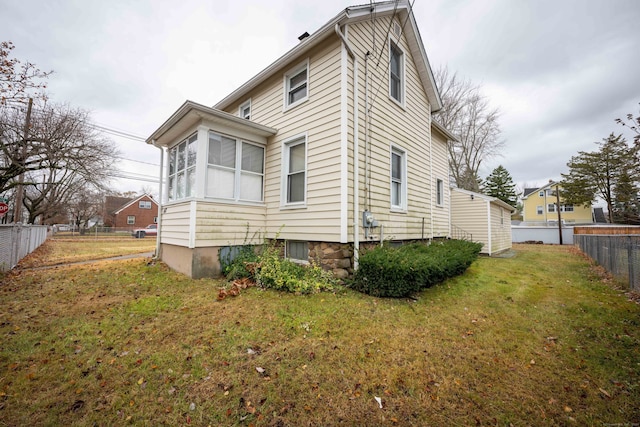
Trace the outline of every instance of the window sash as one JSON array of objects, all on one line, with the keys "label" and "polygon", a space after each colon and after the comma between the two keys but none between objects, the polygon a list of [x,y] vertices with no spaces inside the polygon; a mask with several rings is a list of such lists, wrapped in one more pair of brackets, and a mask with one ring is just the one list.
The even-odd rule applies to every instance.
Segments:
[{"label": "window sash", "polygon": [[308,261],[309,255],[308,246],[308,242],[304,241],[287,241],[286,244],[287,254],[287,258],[304,261]]},{"label": "window sash", "polygon": [[130,225],[134,225],[135,223],[135,217],[134,215],[131,215],[127,216],[127,224]]},{"label": "window sash", "polygon": [[293,72],[286,77],[287,87],[287,106],[292,105],[304,99],[308,96],[307,85],[308,87],[308,68],[306,65],[304,68]]},{"label": "window sash", "polygon": [[405,209],[406,200],[406,153],[396,149],[393,149],[391,155],[391,206],[395,208]]},{"label": "window sash", "polygon": [[292,203],[301,203],[305,202],[306,182],[306,139],[298,139],[286,145],[286,161],[285,199],[287,204]]},{"label": "window sash", "polygon": [[173,147],[169,151],[169,166],[168,189],[168,201],[183,199],[182,198],[195,196],[195,168],[197,153],[197,134],[194,134]]},{"label": "window sash", "polygon": [[436,203],[439,205],[443,205],[444,201],[444,189],[443,180],[439,179],[437,179],[436,186]]},{"label": "window sash", "polygon": [[237,201],[263,202],[264,198],[264,171],[265,151],[264,147],[210,132],[209,133],[209,149],[206,186],[206,197],[210,197],[226,199]]},{"label": "window sash", "polygon": [[403,75],[402,77],[403,63],[403,53],[394,43],[390,41],[390,64],[389,68],[390,88],[389,87],[390,96],[399,102],[402,102],[402,83]]}]

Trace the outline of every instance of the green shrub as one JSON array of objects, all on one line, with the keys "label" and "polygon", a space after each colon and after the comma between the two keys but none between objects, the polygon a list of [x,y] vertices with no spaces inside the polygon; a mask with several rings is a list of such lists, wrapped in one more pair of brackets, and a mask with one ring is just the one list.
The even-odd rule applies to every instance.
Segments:
[{"label": "green shrub", "polygon": [[232,280],[244,278],[248,278],[255,280],[253,269],[247,267],[259,261],[259,256],[254,245],[245,244],[239,247],[236,252],[232,251],[225,257],[220,256],[221,269],[223,274],[227,279]]},{"label": "green shrub", "polygon": [[308,266],[295,263],[288,259],[283,259],[280,254],[280,249],[275,241],[272,243],[265,243],[259,251],[255,250],[253,246],[243,246],[232,261],[223,267],[223,273],[230,280],[246,277],[254,280],[260,287],[301,294],[308,294],[323,291],[332,291],[336,281],[331,273],[324,270],[313,262]]},{"label": "green shrub", "polygon": [[477,243],[455,240],[449,240],[430,244],[414,243],[395,248],[389,246],[377,247],[362,254],[359,259],[359,267],[355,275],[352,287],[357,290],[374,296],[385,297],[405,297],[427,287],[432,286],[449,278],[463,273],[477,257],[482,245]]}]

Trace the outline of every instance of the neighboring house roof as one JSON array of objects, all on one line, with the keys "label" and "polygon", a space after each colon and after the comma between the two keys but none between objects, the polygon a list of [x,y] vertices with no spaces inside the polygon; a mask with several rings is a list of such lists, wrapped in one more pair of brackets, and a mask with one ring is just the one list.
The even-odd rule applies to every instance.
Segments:
[{"label": "neighboring house roof", "polygon": [[134,199],[122,206],[117,210],[113,213],[115,214],[119,214],[121,212],[125,209],[146,197],[146,198],[150,199],[151,202],[156,205],[157,208],[158,204],[153,198],[151,194],[146,193]]},{"label": "neighboring house roof", "polygon": [[431,105],[431,112],[439,111],[443,106],[418,28],[412,11],[412,7],[408,0],[396,0],[349,7],[345,9],[318,30],[304,39],[269,66],[248,81],[215,105],[214,108],[221,110],[242,99],[253,89],[290,64],[290,62],[320,43],[328,36],[334,33],[337,24],[338,26],[370,19],[374,16],[378,17],[400,13],[400,22],[404,22],[404,31],[421,81]]},{"label": "neighboring house roof", "polygon": [[555,186],[559,184],[558,182],[551,180],[549,180],[549,182],[543,186],[542,186],[538,188],[529,188],[524,190],[523,196],[523,200],[525,199],[530,195],[539,191],[542,191]]},{"label": "neighboring house roof", "polygon": [[604,209],[601,207],[595,207],[593,211],[594,218],[596,223],[607,223],[607,221],[606,217],[604,213]]},{"label": "neighboring house roof", "polygon": [[246,119],[191,101],[187,100],[179,109],[156,130],[146,141],[149,144],[153,144],[157,146],[165,146],[169,144],[199,121],[203,119],[218,123],[223,123],[238,130],[247,131],[263,137],[268,137],[276,134],[277,130],[273,128],[261,125]]},{"label": "neighboring house roof", "polygon": [[478,198],[483,199],[491,203],[493,203],[503,208],[508,210],[512,213],[517,210],[512,206],[502,200],[498,198],[479,193],[474,192],[466,190],[460,188],[452,187],[452,191],[456,191],[471,196],[474,198]]},{"label": "neighboring house roof", "polygon": [[113,215],[115,211],[125,204],[129,203],[132,199],[131,197],[111,196],[105,196],[105,210],[107,214]]}]

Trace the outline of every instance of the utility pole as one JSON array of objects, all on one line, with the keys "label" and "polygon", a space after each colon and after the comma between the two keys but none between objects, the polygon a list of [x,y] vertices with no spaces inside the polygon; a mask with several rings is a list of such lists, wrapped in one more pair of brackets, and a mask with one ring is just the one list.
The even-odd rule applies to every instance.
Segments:
[{"label": "utility pole", "polygon": [[556,204],[558,219],[559,242],[560,246],[561,245],[563,244],[562,227],[561,217],[560,206],[560,193],[559,186],[560,185],[556,184]]},{"label": "utility pole", "polygon": [[19,175],[14,208],[14,222],[21,222],[22,218],[22,211],[24,174],[26,166],[26,162],[28,138],[29,129],[30,127],[33,99],[29,98],[26,118],[23,135],[22,158],[21,157],[22,169],[21,175]]}]

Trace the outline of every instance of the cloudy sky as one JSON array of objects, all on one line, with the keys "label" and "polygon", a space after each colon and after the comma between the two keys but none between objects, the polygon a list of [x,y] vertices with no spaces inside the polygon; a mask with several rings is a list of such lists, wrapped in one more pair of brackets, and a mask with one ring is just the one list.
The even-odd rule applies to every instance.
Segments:
[{"label": "cloudy sky", "polygon": [[[14,42],[13,57],[34,63],[43,70],[54,70],[48,84],[51,99],[89,110],[96,124],[126,134],[127,138],[108,133],[122,152],[118,175],[130,177],[114,179],[114,186],[121,191],[155,188],[156,183],[132,178],[157,179],[160,151],[141,142],[157,128],[187,99],[212,106],[299,42],[296,38],[305,31],[313,32],[349,5],[367,3],[361,0],[329,0],[306,2],[291,0],[136,0],[57,0],[0,0],[0,40]],[[483,93],[500,112],[505,146],[501,157],[489,160],[480,174],[484,176],[501,163],[521,187],[545,183],[549,179],[559,179],[572,155],[597,148],[594,143],[614,132],[632,136],[613,120],[629,113],[640,114],[640,0],[415,0],[414,12],[433,70],[443,66],[482,86]]]}]

